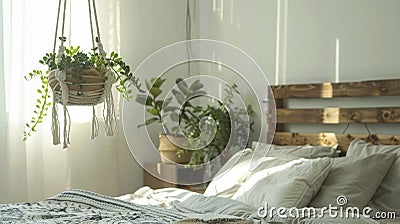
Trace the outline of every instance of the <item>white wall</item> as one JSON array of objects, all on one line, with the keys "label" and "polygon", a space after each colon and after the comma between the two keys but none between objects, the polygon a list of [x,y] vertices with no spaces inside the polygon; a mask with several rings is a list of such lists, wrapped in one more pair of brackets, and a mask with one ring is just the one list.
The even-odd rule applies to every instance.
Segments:
[{"label": "white wall", "polygon": [[331,1],[305,0],[301,1],[289,1],[288,6],[287,79],[287,83],[334,81],[335,67],[335,42],[337,37],[340,43],[339,64],[339,81],[399,78],[400,74],[400,65],[399,61],[400,51],[400,15],[397,10],[400,6],[400,1],[394,0],[354,0],[350,1],[342,0]]},{"label": "white wall", "polygon": [[[167,1],[159,0],[120,0],[121,10],[121,54],[129,65],[135,69],[144,59],[157,50],[167,45],[180,41],[185,40],[185,24],[186,0],[171,0]],[[119,162],[120,194],[130,192],[143,185],[143,172],[131,155],[125,141],[121,139]],[[144,122],[141,120],[134,120],[131,125],[135,126]],[[148,148],[153,146],[141,144],[139,139],[138,147]],[[149,78],[154,77],[154,74],[149,74]],[[139,129],[144,132],[145,128]]]},{"label": "white wall", "polygon": [[[335,70],[336,38],[339,43],[339,81],[398,78],[400,73],[400,64],[398,60],[400,53],[400,28],[399,24],[400,16],[396,11],[400,6],[400,2],[396,0],[355,0],[351,1],[341,0],[305,0],[299,1],[277,0],[257,0],[251,1],[227,0],[199,1],[199,38],[208,38],[220,40],[233,44],[248,53],[259,63],[271,83],[275,83],[276,68],[275,63],[278,54],[278,83],[300,83],[330,81],[335,81]],[[277,36],[277,25],[279,30]],[[276,50],[277,43],[279,51]]]},{"label": "white wall", "polygon": [[222,41],[233,45],[248,53],[259,65],[264,72],[271,83],[274,83],[275,65],[276,27],[276,1],[254,0],[250,1],[228,0],[214,0],[210,1],[198,1],[198,21],[196,25],[198,30],[198,38],[213,39]]}]

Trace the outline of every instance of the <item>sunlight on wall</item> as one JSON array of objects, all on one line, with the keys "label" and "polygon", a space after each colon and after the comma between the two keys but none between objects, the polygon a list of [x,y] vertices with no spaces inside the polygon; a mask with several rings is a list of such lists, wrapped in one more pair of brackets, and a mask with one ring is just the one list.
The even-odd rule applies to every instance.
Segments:
[{"label": "sunlight on wall", "polygon": [[218,13],[219,19],[222,23],[223,22],[224,16],[224,0],[213,0],[213,11]]},{"label": "sunlight on wall", "polygon": [[338,83],[339,81],[339,73],[340,57],[340,42],[339,38],[336,38],[335,45],[335,73],[334,82]]},{"label": "sunlight on wall", "polygon": [[236,1],[232,0],[230,2],[230,24],[233,25],[234,23],[234,14],[235,2]]},{"label": "sunlight on wall", "polygon": [[279,0],[277,0],[277,6],[276,13],[277,11],[276,18],[276,54],[275,59],[276,57],[275,63],[276,61],[275,70],[275,85],[278,85],[279,83],[279,61],[280,55],[279,57],[280,35],[280,13],[281,1]]},{"label": "sunlight on wall", "polygon": [[[275,68],[275,85],[282,84],[286,84],[287,56],[287,41],[288,19],[288,1],[286,0],[280,1],[282,0],[277,0],[276,17],[276,57],[275,63],[276,61]],[[281,11],[283,7],[283,14]]]},{"label": "sunlight on wall", "polygon": [[108,37],[109,38],[108,45],[109,49],[115,51],[120,52],[120,25],[121,21],[120,8],[120,0],[116,0],[114,1],[109,1],[108,8],[108,12],[110,13],[108,25],[109,26]]}]

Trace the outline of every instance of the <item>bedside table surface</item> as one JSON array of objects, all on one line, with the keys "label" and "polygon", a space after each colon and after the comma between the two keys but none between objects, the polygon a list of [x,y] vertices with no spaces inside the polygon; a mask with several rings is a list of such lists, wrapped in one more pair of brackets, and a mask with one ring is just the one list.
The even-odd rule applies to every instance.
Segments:
[{"label": "bedside table surface", "polygon": [[[152,162],[148,162],[150,163],[145,163],[144,184],[145,185],[155,189],[170,187],[180,188],[183,189],[194,191],[199,193],[203,193],[206,187],[206,184],[189,185],[189,183],[198,182],[202,182],[204,173],[204,169],[194,169],[190,167],[177,166],[176,164],[170,163]],[[176,183],[169,183],[154,176],[151,174],[155,174],[164,179],[170,180]]]}]

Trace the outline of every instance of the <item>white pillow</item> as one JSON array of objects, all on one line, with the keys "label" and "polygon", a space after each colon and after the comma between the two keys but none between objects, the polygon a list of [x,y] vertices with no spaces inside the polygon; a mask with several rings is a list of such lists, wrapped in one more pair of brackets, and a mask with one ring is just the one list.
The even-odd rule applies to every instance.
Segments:
[{"label": "white pillow", "polygon": [[383,153],[393,153],[397,155],[390,169],[372,198],[371,203],[372,206],[378,208],[383,211],[395,211],[398,216],[400,216],[400,145],[374,145],[366,142],[360,139],[357,139],[352,141],[347,152],[347,156],[366,156],[374,154]]},{"label": "white pillow", "polygon": [[307,159],[303,158],[292,160],[276,157],[265,157],[261,163],[252,171],[249,176],[232,198],[255,207],[261,207],[266,203],[271,207],[302,207],[306,206],[317,192],[319,188],[328,174],[331,163],[331,158]]},{"label": "white pillow", "polygon": [[356,207],[363,209],[372,197],[389,169],[394,159],[394,155],[390,154],[378,154],[365,157],[346,157],[334,158],[332,167],[325,181],[322,185],[319,192],[311,202],[309,206],[318,208],[331,206],[338,206],[337,200],[339,196],[346,196],[347,202],[341,207]]},{"label": "white pillow", "polygon": [[252,156],[252,149],[245,149],[234,154],[223,166],[210,183],[204,193],[205,196],[213,196],[226,197],[230,198],[236,192],[244,178],[246,177],[249,169]]},{"label": "white pillow", "polygon": [[261,147],[262,150],[267,151],[269,147],[269,149],[268,154],[265,156],[269,156],[271,152],[272,153],[279,153],[283,155],[287,155],[294,156],[301,158],[308,158],[331,157],[337,157],[337,145],[333,146],[313,146],[309,145],[295,146],[283,146],[267,144],[266,143],[254,141],[252,144],[252,148],[254,151],[257,147]]},{"label": "white pillow", "polygon": [[[246,179],[250,173],[250,165],[253,155],[252,149],[247,149],[243,150],[236,153],[228,160],[218,172],[208,186],[204,194],[206,196],[215,196],[231,198],[234,195],[241,185]],[[270,167],[280,165],[285,162],[293,160],[299,158],[291,156],[286,156],[282,155],[282,160],[271,161],[268,165]],[[277,156],[273,153],[269,153],[272,155]],[[263,165],[266,166],[266,164]]]}]

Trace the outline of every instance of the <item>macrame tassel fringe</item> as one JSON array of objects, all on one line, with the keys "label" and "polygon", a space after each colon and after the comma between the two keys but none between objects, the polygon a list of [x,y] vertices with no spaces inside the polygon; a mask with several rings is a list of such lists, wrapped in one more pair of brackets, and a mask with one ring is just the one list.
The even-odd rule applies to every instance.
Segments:
[{"label": "macrame tassel fringe", "polygon": [[107,76],[108,78],[105,84],[105,95],[103,112],[103,116],[105,123],[105,132],[106,136],[113,136],[115,132],[116,128],[116,118],[113,95],[111,88],[113,83],[115,82],[115,75],[110,71],[108,71]]},{"label": "macrame tassel fringe", "polygon": [[64,149],[68,148],[68,144],[70,144],[69,137],[70,132],[71,124],[70,116],[66,105],[64,103],[63,107],[64,111],[64,138],[63,147]]},{"label": "macrame tassel fringe", "polygon": [[105,122],[105,130],[106,136],[113,136],[115,132],[116,126],[116,119],[114,103],[113,95],[110,89],[106,93],[103,111],[103,114]]},{"label": "macrame tassel fringe", "polygon": [[[64,130],[63,137],[63,147],[64,149],[68,147],[68,144],[70,144],[69,139],[69,135],[71,126],[71,122],[69,113],[67,108],[68,96],[68,89],[67,85],[64,81],[66,80],[66,72],[57,70],[54,72],[56,72],[55,76],[58,81],[61,88],[61,97],[64,113],[64,122],[63,127],[64,125],[63,132]],[[58,118],[56,118],[54,123],[54,127],[56,131],[52,133],[57,133],[57,131],[56,126],[57,128],[57,125],[59,130],[59,125],[55,124],[58,122]],[[54,115],[53,116],[54,118],[58,117],[56,108],[55,108],[53,104],[53,111]],[[58,130],[58,136],[60,135]],[[54,99],[56,98],[54,95]]]},{"label": "macrame tassel fringe", "polygon": [[91,137],[92,141],[95,137],[98,137],[99,131],[99,123],[97,118],[96,115],[95,107],[93,105],[92,108],[92,112],[93,110],[92,119],[92,124]]},{"label": "macrame tassel fringe", "polygon": [[53,99],[52,116],[52,128],[51,126],[53,139],[53,144],[56,145],[60,144],[60,126],[58,118],[58,112],[57,114],[58,108],[56,100],[56,96],[57,95],[53,94]]}]

